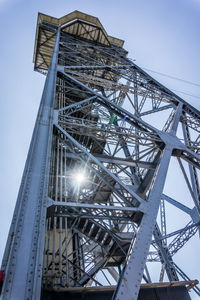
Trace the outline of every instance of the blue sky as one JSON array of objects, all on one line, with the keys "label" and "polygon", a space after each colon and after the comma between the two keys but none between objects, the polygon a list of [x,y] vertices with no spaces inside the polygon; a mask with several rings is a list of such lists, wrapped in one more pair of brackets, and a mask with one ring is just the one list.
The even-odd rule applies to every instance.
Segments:
[{"label": "blue sky", "polygon": [[[200,84],[200,62],[199,58],[200,42],[199,36],[200,32],[200,0],[129,0],[119,1],[113,0],[101,1],[79,0],[73,1],[59,0],[55,1],[49,0],[36,1],[14,0],[0,0],[0,53],[1,111],[0,125],[1,131],[1,153],[0,157],[1,175],[0,181],[1,189],[0,232],[0,259],[2,255],[16,199],[30,141],[44,82],[44,76],[34,71],[32,61],[37,15],[39,11],[56,17],[60,17],[75,10],[79,10],[98,17],[109,34],[125,40],[125,48],[129,53],[129,57],[136,60],[136,64],[142,67],[164,73]],[[150,74],[171,89],[181,91],[200,96],[200,87],[190,85],[151,73]],[[190,259],[192,267],[188,265],[188,271],[191,277],[200,278],[200,272],[195,265],[199,265],[197,258],[199,251],[199,242],[195,237],[190,247],[191,255]],[[188,102],[200,110],[200,98],[179,94]]]}]

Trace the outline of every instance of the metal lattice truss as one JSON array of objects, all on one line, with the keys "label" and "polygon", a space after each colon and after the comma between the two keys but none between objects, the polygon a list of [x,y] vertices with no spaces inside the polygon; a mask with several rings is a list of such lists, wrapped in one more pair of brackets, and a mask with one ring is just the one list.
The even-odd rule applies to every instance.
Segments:
[{"label": "metal lattice truss", "polygon": [[[59,272],[65,278],[67,286],[81,286],[89,284],[104,284],[98,278],[109,281],[106,271],[115,274],[114,279],[118,279],[116,267],[125,265],[125,274],[129,268],[131,256],[138,255],[136,266],[141,260],[142,270],[147,262],[159,261],[166,272],[170,281],[178,280],[177,272],[171,257],[198,231],[199,221],[197,210],[200,208],[195,208],[197,219],[192,218],[192,210],[187,211],[193,220],[183,228],[167,235],[166,230],[165,200],[182,210],[182,206],[162,192],[171,155],[177,158],[193,199],[199,206],[198,197],[194,197],[194,186],[198,191],[198,181],[191,187],[182,161],[191,161],[192,173],[196,174],[199,167],[198,146],[199,117],[193,115],[183,102],[156,83],[117,51],[98,46],[89,47],[88,43],[84,41],[77,42],[71,37],[63,34],[61,38],[57,79],[57,99],[54,120],[54,144],[49,198],[48,219],[48,230],[49,244],[46,251],[49,252],[51,230],[55,225],[60,232],[60,237],[54,233],[60,240],[60,245],[55,250],[54,257],[49,255],[44,266],[44,273],[47,286],[49,282],[48,274]],[[77,186],[74,176],[83,169],[86,177],[84,184]],[[67,228],[71,228],[70,238],[62,235],[64,229],[60,223],[68,220]],[[159,204],[161,213],[161,229],[155,222]],[[179,123],[184,127],[182,135],[176,136]],[[134,265],[133,272],[141,281],[143,272],[137,273]],[[134,274],[126,275],[126,279],[132,281]],[[53,286],[60,285],[60,278],[54,281]],[[146,250],[142,258],[140,253],[145,244]],[[193,132],[195,138],[191,141],[189,130]],[[148,238],[143,232],[150,228]],[[150,205],[155,214],[148,213]],[[150,242],[154,250],[148,252]],[[151,119],[145,120],[146,115],[151,115]],[[76,241],[78,248],[71,246]],[[123,282],[118,288],[123,291]],[[103,272],[104,276],[98,276],[98,272]],[[143,275],[144,279],[149,282],[147,276]],[[151,240],[153,225],[153,239]],[[136,244],[142,243],[139,248]]]},{"label": "metal lattice truss", "polygon": [[[39,31],[49,31],[41,46],[48,47],[48,41],[56,41],[46,81],[38,123],[43,128],[48,128],[49,139],[45,141],[45,132],[41,136],[41,141],[46,144],[46,148],[37,148],[44,170],[43,191],[46,182],[46,200],[42,201],[44,195],[39,196],[38,208],[42,214],[32,222],[41,230],[40,234],[32,232],[31,239],[36,242],[29,247],[34,250],[40,242],[41,248],[35,256],[32,268],[37,267],[42,277],[42,288],[64,289],[70,287],[118,284],[113,299],[131,299],[137,299],[141,281],[148,283],[153,282],[151,264],[159,262],[157,281],[170,280],[168,281],[189,280],[188,276],[173,262],[173,256],[199,231],[200,221],[200,194],[198,178],[200,166],[200,113],[194,108],[152,78],[126,57],[126,50],[111,43],[107,45],[92,40],[92,28],[87,33],[90,37],[72,34],[69,30],[61,30],[46,23],[40,23]],[[164,192],[164,186],[168,177],[170,161],[175,162],[182,174],[190,198],[187,206]],[[180,210],[188,221],[182,226],[168,232],[168,222],[173,222],[167,211]],[[26,287],[26,296],[31,295],[35,278],[30,272],[28,279],[31,287]],[[12,270],[12,259],[5,255],[3,263],[7,271]],[[42,66],[45,62],[40,53],[40,65],[35,66],[38,71],[42,71]],[[81,172],[84,176],[84,182],[77,182],[76,174]],[[10,275],[5,280],[8,289],[9,280],[13,280]],[[40,285],[40,279],[37,279],[36,290]],[[199,287],[194,287],[195,291],[200,295]],[[26,266],[31,264],[30,259]],[[5,296],[9,293],[4,290]]]}]

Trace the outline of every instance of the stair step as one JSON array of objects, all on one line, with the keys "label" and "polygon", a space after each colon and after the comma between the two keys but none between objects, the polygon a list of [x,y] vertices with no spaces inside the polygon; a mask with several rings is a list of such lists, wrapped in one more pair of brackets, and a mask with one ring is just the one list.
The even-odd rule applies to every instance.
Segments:
[{"label": "stair step", "polygon": [[87,225],[89,221],[90,220],[86,219],[85,223],[81,231],[82,232],[84,232]]},{"label": "stair step", "polygon": [[90,221],[89,220],[84,230],[85,231],[83,232],[88,234],[90,230],[93,223]]},{"label": "stair step", "polygon": [[112,239],[112,236],[110,235],[108,235],[103,244],[105,246],[109,245]]},{"label": "stair step", "polygon": [[102,229],[97,239],[97,242],[100,243],[101,243],[105,236],[106,232],[103,230]]},{"label": "stair step", "polygon": [[77,227],[79,228],[77,229],[82,229],[83,228],[85,224],[87,219],[79,219],[79,222]]},{"label": "stair step", "polygon": [[98,228],[98,231],[95,238],[94,239],[97,243],[100,233],[101,235],[102,229],[102,228]]},{"label": "stair step", "polygon": [[92,238],[96,237],[97,233],[99,229],[99,227],[95,226],[92,228],[92,230],[90,234],[91,239]]}]

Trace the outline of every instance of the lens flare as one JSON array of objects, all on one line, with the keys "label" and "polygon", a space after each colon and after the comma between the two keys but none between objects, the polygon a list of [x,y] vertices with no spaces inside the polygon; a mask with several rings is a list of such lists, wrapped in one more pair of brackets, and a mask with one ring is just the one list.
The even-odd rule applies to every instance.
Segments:
[{"label": "lens flare", "polygon": [[85,174],[83,173],[78,173],[75,175],[75,179],[76,179],[78,183],[83,183],[85,180]]}]

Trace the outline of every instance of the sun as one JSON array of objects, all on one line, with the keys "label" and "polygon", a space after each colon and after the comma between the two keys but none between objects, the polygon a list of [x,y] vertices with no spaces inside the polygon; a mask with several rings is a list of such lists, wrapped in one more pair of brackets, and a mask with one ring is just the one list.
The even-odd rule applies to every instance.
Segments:
[{"label": "sun", "polygon": [[75,176],[74,176],[77,182],[79,183],[83,183],[84,182],[86,178],[85,179],[85,174],[81,172],[77,172],[79,173],[75,174]]}]

